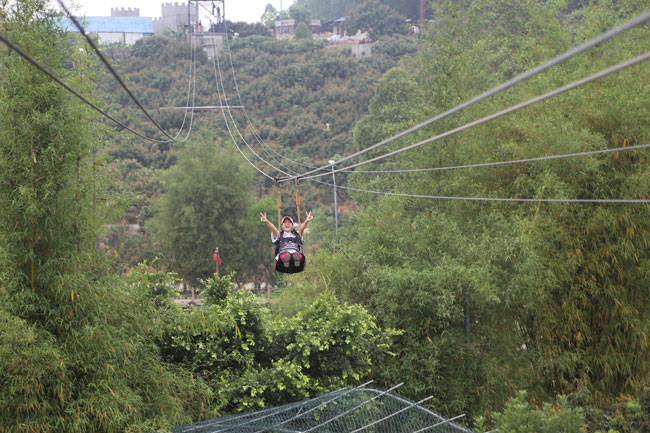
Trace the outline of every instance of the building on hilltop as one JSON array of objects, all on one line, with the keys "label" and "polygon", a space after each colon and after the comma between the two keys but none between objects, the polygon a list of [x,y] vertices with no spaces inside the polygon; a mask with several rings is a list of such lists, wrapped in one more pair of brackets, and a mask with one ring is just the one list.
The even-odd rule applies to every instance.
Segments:
[{"label": "building on hilltop", "polygon": [[[194,44],[201,47],[206,51],[208,58],[212,58],[224,48],[225,34],[218,31],[224,27],[217,24],[206,23],[204,27],[200,21],[197,7],[190,7],[189,14],[187,3],[162,3],[162,16],[158,18],[140,17],[140,10],[136,8],[111,8],[111,17],[105,17],[95,16],[79,18],[83,27],[87,33],[97,35],[99,45],[116,44],[133,45],[137,40],[147,36],[162,35],[167,31],[172,31],[184,34],[190,33]],[[60,18],[61,27],[64,31],[79,33],[78,29],[68,17]],[[190,19],[188,30],[188,14]]]},{"label": "building on hilltop", "polygon": [[212,58],[218,53],[223,52],[224,44],[225,34],[219,31],[223,27],[217,24],[202,23],[199,17],[198,4],[190,6],[189,11],[187,3],[179,3],[162,3],[162,17],[153,19],[154,35],[161,35],[168,31],[192,35],[192,43],[203,48],[206,53],[208,58]]},{"label": "building on hilltop", "polygon": [[139,8],[133,8],[133,9],[129,7],[128,9],[122,8],[111,8],[111,17],[138,17],[140,16],[140,12]]},{"label": "building on hilltop", "polygon": [[[298,24],[298,21],[294,19],[288,19],[284,20],[275,20],[275,37],[278,39],[285,39],[290,37],[294,34]],[[308,26],[313,35],[317,35],[321,34],[321,24],[320,20],[313,19],[309,22]]]},{"label": "building on hilltop", "polygon": [[[139,10],[130,12],[138,15],[119,15],[123,11],[116,11],[117,15],[109,17],[100,17],[96,16],[84,17],[78,18],[87,34],[97,35],[99,44],[113,44],[117,43],[127,45],[133,45],[137,40],[154,34],[152,18],[143,17],[139,17]],[[64,31],[80,33],[78,29],[68,17],[61,17],[61,25]]]},{"label": "building on hilltop", "polygon": [[[160,18],[155,18],[153,23],[155,35],[161,35],[167,30],[175,32],[183,33],[187,31],[188,21],[188,7],[186,3],[165,3],[161,4],[161,11],[162,13]],[[199,23],[199,17],[198,8],[194,7],[189,9],[189,18],[191,23]]]},{"label": "building on hilltop", "polygon": [[338,36],[343,37],[345,36],[344,25],[346,19],[343,17],[335,19],[322,23],[322,29],[326,31],[331,33],[332,36]]}]

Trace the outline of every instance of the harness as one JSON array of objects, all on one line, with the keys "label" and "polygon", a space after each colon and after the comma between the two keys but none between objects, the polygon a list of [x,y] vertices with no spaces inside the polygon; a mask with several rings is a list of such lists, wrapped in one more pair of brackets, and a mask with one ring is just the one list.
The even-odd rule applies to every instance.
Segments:
[{"label": "harness", "polygon": [[291,232],[294,236],[294,238],[285,238],[283,235],[284,231],[279,233],[279,238],[274,241],[274,244],[276,245],[275,252],[276,257],[280,252],[283,245],[291,241],[296,242],[299,248],[299,252],[302,253],[302,246],[303,244],[302,239],[296,230],[292,228]]}]

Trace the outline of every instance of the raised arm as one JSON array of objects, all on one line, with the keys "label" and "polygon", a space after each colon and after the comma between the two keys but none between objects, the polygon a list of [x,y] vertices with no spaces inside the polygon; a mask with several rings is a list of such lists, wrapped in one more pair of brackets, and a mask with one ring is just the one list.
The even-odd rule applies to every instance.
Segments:
[{"label": "raised arm", "polygon": [[261,221],[263,222],[268,226],[271,231],[274,238],[274,239],[278,239],[279,237],[279,231],[267,218],[266,213],[260,213],[261,217]]},{"label": "raised arm", "polygon": [[307,225],[313,218],[313,217],[310,210],[309,212],[306,213],[306,217],[304,221],[300,226],[298,230],[299,235],[302,237],[303,235],[303,233]]}]

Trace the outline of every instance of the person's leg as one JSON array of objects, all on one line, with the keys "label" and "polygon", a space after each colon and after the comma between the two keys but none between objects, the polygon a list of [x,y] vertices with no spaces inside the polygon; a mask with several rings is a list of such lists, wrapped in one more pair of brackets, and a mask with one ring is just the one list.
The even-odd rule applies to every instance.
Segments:
[{"label": "person's leg", "polygon": [[303,255],[299,252],[295,252],[292,254],[294,261],[294,266],[298,267],[302,261],[303,259]]},{"label": "person's leg", "polygon": [[283,262],[284,267],[287,268],[290,266],[290,262],[291,256],[290,254],[285,252],[285,253],[280,254],[279,259],[279,260]]}]

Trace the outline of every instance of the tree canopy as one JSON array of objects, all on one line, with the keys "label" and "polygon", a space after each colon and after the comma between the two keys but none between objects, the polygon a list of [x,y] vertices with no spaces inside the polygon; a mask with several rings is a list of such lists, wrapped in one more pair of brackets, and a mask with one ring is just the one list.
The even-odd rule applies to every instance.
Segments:
[{"label": "tree canopy", "polygon": [[[615,398],[620,393],[638,393],[648,381],[648,297],[647,247],[650,234],[645,205],[521,204],[390,197],[351,193],[360,210],[346,229],[345,255],[329,251],[318,259],[328,284],[344,299],[364,303],[385,325],[405,330],[400,362],[386,369],[387,383],[406,379],[414,395],[445,396],[435,403],[454,413],[476,408],[499,407],[521,387],[543,400],[560,393],[588,392],[594,400]],[[436,6],[436,24],[426,27],[417,61],[389,71],[379,82],[366,117],[355,125],[355,149],[364,149],[511,78],[643,11],[642,2],[628,1],[615,8],[605,3],[570,12],[557,3],[483,1],[470,3],[444,2]],[[647,142],[647,117],[642,114],[649,87],[645,85],[648,68],[639,67],[620,73],[524,111],[371,165],[373,170],[452,166],[627,146]],[[395,174],[349,174],[349,185],[362,189],[446,197],[529,198],[648,198],[648,153],[642,151],[486,168]],[[549,72],[390,145],[384,151],[414,143],[528,99],[642,52],[643,29],[637,29]]]},{"label": "tree canopy", "polygon": [[407,28],[404,16],[400,15],[397,11],[390,6],[379,2],[375,0],[366,0],[350,11],[349,16],[346,20],[345,25],[346,32],[351,35],[355,34],[358,31],[367,32],[372,40],[377,40],[380,36],[389,35],[403,34],[407,33]]}]

